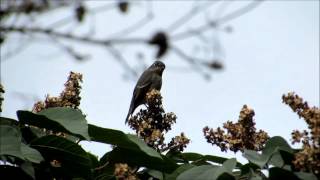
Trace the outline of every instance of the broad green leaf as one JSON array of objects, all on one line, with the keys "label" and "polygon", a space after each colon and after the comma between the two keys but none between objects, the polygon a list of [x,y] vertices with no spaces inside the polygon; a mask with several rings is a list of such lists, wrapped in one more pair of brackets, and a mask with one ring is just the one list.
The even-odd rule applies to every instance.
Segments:
[{"label": "broad green leaf", "polygon": [[299,178],[303,180],[317,180],[317,178],[313,173],[299,172],[295,172],[294,174]]},{"label": "broad green leaf", "polygon": [[177,180],[189,180],[193,179],[195,180],[199,179],[204,180],[214,180],[213,178],[218,168],[210,165],[203,165],[201,166],[197,166],[187,170],[181,173],[177,178]]},{"label": "broad green leaf", "polygon": [[138,146],[140,150],[144,152],[148,155],[154,157],[156,157],[162,159],[159,153],[152,148],[147,145],[146,144],[145,142],[140,139],[135,135],[128,134],[127,137],[128,135],[129,140]]},{"label": "broad green leaf", "polygon": [[89,152],[87,152],[87,156],[89,157],[91,162],[91,166],[94,168],[99,166],[99,163],[98,156],[95,155]]},{"label": "broad green leaf", "polygon": [[142,151],[148,155],[154,157],[161,159],[162,159],[159,153],[150,147],[145,144],[145,142],[140,139],[136,136],[134,135],[126,134],[121,131],[105,128],[104,128],[89,124],[89,133],[92,141],[93,141],[110,144],[115,145],[118,147],[129,149],[138,150]]},{"label": "broad green leaf", "polygon": [[37,149],[32,148],[27,145],[23,143],[21,143],[21,151],[25,159],[31,162],[35,163],[39,163],[44,160],[42,156],[39,151],[35,150]]},{"label": "broad green leaf", "polygon": [[241,175],[244,175],[251,172],[251,171],[255,171],[255,170],[260,168],[260,167],[253,163],[250,162],[244,165],[240,168],[241,170]]},{"label": "broad green leaf", "polygon": [[75,135],[83,139],[90,140],[88,132],[88,125],[84,115],[78,110],[71,108],[59,107],[52,108],[46,109],[36,114],[29,111],[17,111],[17,115],[21,123],[32,125],[41,128],[45,128],[49,130],[52,130],[56,132],[62,132],[70,134]]},{"label": "broad green leaf", "polygon": [[33,167],[31,162],[25,162],[21,164],[20,167],[24,172],[34,179],[35,179],[35,172],[34,167]]},{"label": "broad green leaf", "polygon": [[276,148],[280,150],[286,151],[290,153],[293,153],[293,149],[290,146],[286,141],[286,140],[279,136],[275,136],[271,138],[267,141],[265,148],[262,151],[263,154],[270,154],[274,153],[274,151]]},{"label": "broad green leaf", "polygon": [[19,124],[20,123],[16,120],[4,117],[0,117],[0,125],[7,125],[15,127],[16,125],[16,128]]},{"label": "broad green leaf", "polygon": [[[293,151],[286,141],[281,137],[277,136],[275,136],[268,140],[265,147],[262,151],[261,153],[251,150],[246,150],[245,148],[243,156],[249,160],[251,162],[257,165],[261,168],[262,168],[268,163],[269,163],[275,166],[280,167],[284,166],[286,161],[291,158],[288,155],[288,153],[292,155]],[[284,154],[280,153],[282,152],[286,152]]]},{"label": "broad green leaf", "polygon": [[222,168],[223,166],[226,171],[227,172],[231,174],[232,174],[233,169],[236,167],[237,160],[234,158],[232,158],[227,160],[223,163]]},{"label": "broad green leaf", "polygon": [[31,146],[41,152],[42,156],[46,159],[47,162],[51,162],[52,160],[56,160],[61,163],[61,168],[59,168],[62,172],[72,177],[82,177],[86,178],[90,177],[91,173],[91,161],[86,152],[77,144],[64,138],[52,135],[48,135],[50,136],[45,136],[37,139],[31,142]]},{"label": "broad green leaf", "polygon": [[24,157],[22,153],[21,152],[21,135],[17,128],[7,125],[0,125],[0,155],[8,155],[20,158],[20,159],[24,160]]},{"label": "broad green leaf", "polygon": [[[21,169],[23,168],[13,166],[11,165],[0,165],[0,171],[1,179],[19,180],[33,180],[33,179],[30,175],[26,174],[26,172]],[[11,178],[6,178],[6,177],[10,177]]]},{"label": "broad green leaf", "polygon": [[157,170],[154,170],[150,169],[152,170],[147,170],[147,173],[151,176],[157,179],[162,180],[163,180],[163,173],[162,172]]},{"label": "broad green leaf", "polygon": [[[185,152],[187,153],[182,153],[182,157],[187,160],[190,161],[199,161],[201,160],[208,161],[219,164],[222,164],[229,159],[226,158],[217,156],[209,155],[202,155],[197,153]],[[238,162],[237,161],[236,166],[240,168],[242,165],[242,164]]]},{"label": "broad green leaf", "polygon": [[269,179],[272,180],[286,179],[295,180],[299,180],[299,178],[293,174],[293,172],[292,171],[288,171],[277,167],[273,167],[269,169]]},{"label": "broad green leaf", "polygon": [[163,171],[169,173],[173,172],[178,166],[172,160],[167,158],[168,157],[163,156],[160,158],[152,156],[147,155],[146,153],[138,149],[130,149],[118,147],[117,147],[112,150],[112,151],[108,153],[107,157],[111,163],[115,163],[124,162],[133,165],[145,167],[151,169]]},{"label": "broad green leaf", "polygon": [[186,153],[182,153],[182,157],[189,161],[195,161],[203,158],[203,155],[196,153],[188,152],[184,152]]},{"label": "broad green leaf", "polygon": [[195,167],[194,167],[183,172],[178,176],[177,180],[200,179],[203,180],[215,180],[219,178],[220,177],[223,179],[235,179],[233,175],[232,176],[232,171],[235,167],[237,162],[235,158],[233,158],[224,162],[223,165],[218,167],[210,165],[203,165]]},{"label": "broad green leaf", "polygon": [[263,168],[268,161],[269,160],[269,156],[264,154],[259,154],[258,152],[251,150],[249,150],[245,149],[244,152],[243,156],[248,160],[253,163],[257,165],[261,168]]},{"label": "broad green leaf", "polygon": [[189,164],[182,164],[182,165],[178,167],[175,171],[170,174],[168,174],[165,176],[165,180],[176,180],[179,175],[183,172],[191,168],[195,167],[195,165]]}]

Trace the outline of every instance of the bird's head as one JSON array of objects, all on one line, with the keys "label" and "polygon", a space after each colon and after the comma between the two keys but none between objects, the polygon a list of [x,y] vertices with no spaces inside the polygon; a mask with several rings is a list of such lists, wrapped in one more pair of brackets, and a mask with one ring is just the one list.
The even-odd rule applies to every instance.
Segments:
[{"label": "bird's head", "polygon": [[165,68],[165,64],[161,61],[158,61],[158,60],[154,62],[151,66],[152,69],[161,75]]}]

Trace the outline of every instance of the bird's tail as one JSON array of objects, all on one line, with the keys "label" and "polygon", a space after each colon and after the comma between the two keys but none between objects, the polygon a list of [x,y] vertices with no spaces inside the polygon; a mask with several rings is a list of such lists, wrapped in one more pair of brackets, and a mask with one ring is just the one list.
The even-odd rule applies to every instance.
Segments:
[{"label": "bird's tail", "polygon": [[131,113],[130,114],[130,109],[129,111],[126,118],[125,123],[126,125],[127,123],[129,118]]},{"label": "bird's tail", "polygon": [[134,104],[132,103],[134,103],[133,100],[132,100],[130,104],[129,110],[127,115],[126,118],[125,123],[126,125],[128,121],[130,116],[133,112],[133,110]]}]

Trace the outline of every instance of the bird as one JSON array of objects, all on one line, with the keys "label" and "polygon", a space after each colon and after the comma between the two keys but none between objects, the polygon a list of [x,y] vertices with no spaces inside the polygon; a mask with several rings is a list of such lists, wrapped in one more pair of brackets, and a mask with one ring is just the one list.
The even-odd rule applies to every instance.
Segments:
[{"label": "bird", "polygon": [[165,68],[165,64],[162,61],[156,60],[153,64],[144,71],[139,78],[135,86],[132,97],[128,113],[125,121],[125,125],[127,123],[130,116],[138,106],[145,103],[145,97],[147,93],[153,89],[161,91],[162,81],[162,75]]}]

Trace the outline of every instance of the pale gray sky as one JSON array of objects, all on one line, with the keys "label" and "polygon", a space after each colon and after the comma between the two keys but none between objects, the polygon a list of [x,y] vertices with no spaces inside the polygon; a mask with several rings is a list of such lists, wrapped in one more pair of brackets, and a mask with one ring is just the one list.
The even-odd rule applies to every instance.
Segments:
[{"label": "pale gray sky", "polygon": [[[227,69],[220,72],[212,72],[212,80],[208,82],[195,72],[179,72],[174,69],[179,65],[189,66],[185,62],[180,60],[176,55],[169,53],[162,59],[167,65],[168,69],[164,72],[162,92],[165,110],[175,112],[178,117],[177,122],[167,136],[168,140],[183,131],[191,139],[191,143],[185,151],[189,151],[231,157],[233,153],[221,153],[218,148],[207,144],[202,133],[202,128],[207,125],[215,128],[222,125],[227,120],[237,121],[241,107],[246,104],[255,110],[256,128],[266,130],[270,136],[280,135],[289,140],[292,129],[306,129],[306,124],[287,106],[282,104],[281,95],[289,91],[294,91],[302,97],[312,105],[319,106],[319,1],[268,1],[263,3],[255,9],[247,14],[226,24],[231,25],[234,31],[230,34],[213,32],[208,32],[207,38],[219,37],[224,48],[225,56],[224,62]],[[82,63],[75,62],[72,58],[43,38],[40,44],[33,40],[29,47],[21,53],[6,61],[1,61],[1,82],[4,86],[6,91],[2,116],[16,118],[15,111],[21,109],[32,109],[33,100],[23,101],[17,97],[17,93],[24,93],[30,97],[44,98],[45,94],[58,95],[62,90],[68,74],[70,70],[82,73],[84,77],[82,93],[81,109],[87,114],[87,118],[90,123],[104,127],[117,129],[127,132],[134,133],[124,123],[125,118],[129,105],[135,81],[126,81],[123,77],[124,71],[103,47],[73,43],[77,50],[85,54],[91,54],[91,59]],[[156,19],[144,28],[132,34],[132,36],[149,37],[156,29],[166,29],[169,25],[168,21],[176,17],[192,6],[193,1],[154,1],[153,8]],[[121,15],[116,11],[110,11],[97,15],[95,20],[91,19],[88,23],[97,23],[95,37],[107,37],[108,33],[115,32],[144,14],[143,6],[138,5],[131,9],[129,16]],[[124,47],[118,46],[132,65],[136,62],[134,51],[146,49],[146,46],[141,45],[133,47],[129,46]],[[106,146],[95,143],[82,143],[86,149],[100,156],[106,152]],[[206,16],[214,15],[214,8],[193,19],[185,27],[190,27],[202,23]],[[46,14],[37,23],[41,24],[67,13],[63,10],[58,10],[62,12]],[[9,47],[20,43],[16,37],[8,38],[6,44],[1,49],[1,56]],[[179,43],[189,53],[193,52],[192,46],[198,41],[190,39]],[[152,63],[154,51],[149,48],[145,57],[147,64]],[[224,13],[231,11],[247,1],[231,3]],[[91,1],[90,5],[99,6],[101,1]],[[80,28],[79,32],[86,32],[88,28]],[[240,153],[236,156],[241,160]]]}]

